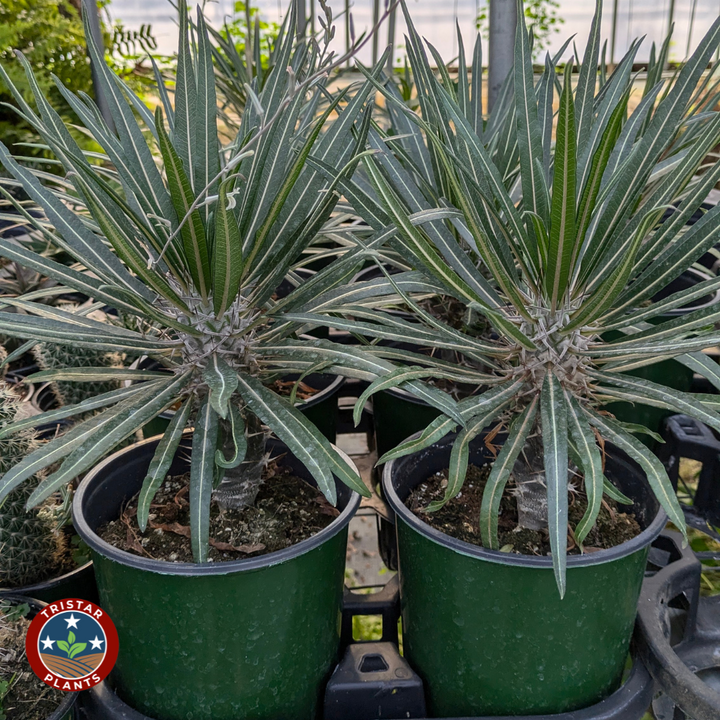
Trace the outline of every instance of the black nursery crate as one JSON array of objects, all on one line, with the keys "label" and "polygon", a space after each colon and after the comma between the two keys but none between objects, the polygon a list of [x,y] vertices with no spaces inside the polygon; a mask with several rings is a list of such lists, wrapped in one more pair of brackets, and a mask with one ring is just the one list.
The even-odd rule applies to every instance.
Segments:
[{"label": "black nursery crate", "polygon": [[654,560],[660,567],[645,580],[642,588],[635,637],[640,658],[655,680],[659,691],[653,701],[653,710],[658,720],[718,720],[720,713],[720,595],[713,597],[700,597],[702,564],[689,546],[682,547],[683,537],[677,532],[660,535],[653,547]]},{"label": "black nursery crate", "polygon": [[[399,653],[397,627],[400,615],[399,584],[395,575],[383,589],[374,594],[361,594],[345,589],[342,629],[343,656],[327,685],[324,704],[324,720],[400,720],[404,718],[427,718],[422,680]],[[632,669],[625,683],[610,697],[595,706],[563,714],[506,717],[448,718],[440,720],[641,720],[653,699],[654,681],[641,661],[634,655]],[[378,615],[382,617],[382,636],[380,641],[359,642],[353,641],[352,626],[353,616]]]},{"label": "black nursery crate", "polygon": [[[691,503],[682,505],[687,524],[703,532],[720,541],[720,534],[717,529],[720,524],[720,442],[711,429],[699,421],[686,415],[673,415],[666,420],[663,432],[665,443],[657,449],[658,456],[665,466],[674,489],[684,491]],[[701,462],[702,466],[695,489],[686,485],[679,474],[681,457]]]}]

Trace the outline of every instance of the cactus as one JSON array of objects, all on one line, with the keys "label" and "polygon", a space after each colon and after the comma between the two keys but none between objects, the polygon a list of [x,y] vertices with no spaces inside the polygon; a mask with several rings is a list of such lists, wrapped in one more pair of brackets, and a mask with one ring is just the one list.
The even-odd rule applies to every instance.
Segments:
[{"label": "cactus", "polygon": [[[50,343],[40,343],[33,348],[34,358],[42,370],[48,370],[72,367],[116,367],[121,365],[121,357],[116,353],[110,353],[89,348],[81,348],[69,345],[61,345]],[[51,387],[60,406],[74,404],[102,393],[118,388],[117,382],[87,382],[79,383],[63,381],[51,382]]]},{"label": "cactus", "polygon": [[[0,587],[18,587],[42,581],[55,569],[64,546],[62,536],[54,529],[55,513],[51,505],[45,504],[39,509],[25,510],[25,503],[41,479],[37,477],[9,494],[0,507]],[[16,434],[0,440],[0,477],[23,457],[38,447],[39,443],[34,432]],[[14,420],[20,408],[20,401],[11,387],[4,383],[0,383],[0,429]]]}]

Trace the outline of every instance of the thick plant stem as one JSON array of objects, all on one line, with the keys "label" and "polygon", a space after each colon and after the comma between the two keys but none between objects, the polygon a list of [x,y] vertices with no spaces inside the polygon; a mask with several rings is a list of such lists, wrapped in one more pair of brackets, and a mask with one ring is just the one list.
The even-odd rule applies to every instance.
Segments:
[{"label": "thick plant stem", "polygon": [[[254,414],[248,412],[245,418],[246,426],[247,449],[244,461],[234,468],[226,469],[223,477],[214,494],[214,498],[223,509],[237,509],[254,504],[257,495],[262,484],[262,473],[266,463],[265,442],[265,434],[260,421]],[[222,451],[224,456],[228,458],[233,457],[235,450],[232,435],[228,427],[223,422],[222,431]]]},{"label": "thick plant stem", "polygon": [[533,530],[544,530],[548,525],[547,489],[545,476],[542,439],[539,433],[535,432],[528,439],[522,452],[516,461],[512,471],[516,484],[517,490],[518,524],[522,527]]}]

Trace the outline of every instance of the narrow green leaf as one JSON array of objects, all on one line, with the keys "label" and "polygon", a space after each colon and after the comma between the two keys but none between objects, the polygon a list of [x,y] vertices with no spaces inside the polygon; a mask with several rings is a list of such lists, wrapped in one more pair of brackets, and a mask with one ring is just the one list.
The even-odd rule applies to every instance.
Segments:
[{"label": "narrow green leaf", "polygon": [[714,387],[720,390],[720,365],[714,360],[701,352],[683,355],[679,355],[674,359],[710,381]]},{"label": "narrow green leaf", "polygon": [[581,409],[574,398],[567,398],[566,407],[571,438],[578,455],[584,476],[584,484],[588,502],[587,510],[575,530],[575,537],[580,547],[595,523],[601,509],[604,483],[604,479],[602,458],[594,434],[588,425]]},{"label": "narrow green leaf", "polygon": [[359,424],[362,411],[368,399],[374,394],[383,390],[400,387],[407,380],[430,378],[436,378],[444,376],[444,373],[435,369],[409,366],[411,367],[401,367],[388,374],[377,379],[366,388],[358,399],[354,407],[353,418],[355,426]]},{"label": "narrow green leaf", "polygon": [[74,448],[57,471],[41,482],[26,502],[28,508],[35,506],[61,487],[88,469],[125,439],[129,437],[150,420],[177,400],[179,393],[189,380],[190,371],[173,378],[151,395],[134,396],[131,400],[127,400],[101,415],[110,416],[108,422],[103,425],[102,433],[96,432],[85,439],[79,447]]},{"label": "narrow green leaf", "polygon": [[[196,164],[195,157],[197,151],[196,112],[198,108],[197,97],[197,84],[191,51],[192,45],[188,37],[189,24],[188,19],[188,9],[186,0],[178,0],[178,23],[179,27],[178,42],[177,70],[175,86],[175,119],[173,137],[177,147],[177,154],[184,164],[185,170],[191,177]],[[159,134],[162,124],[156,122]],[[198,192],[202,189],[196,188]]]},{"label": "narrow green leaf", "polygon": [[306,467],[317,482],[319,488],[332,505],[338,501],[332,472],[351,489],[365,496],[369,496],[369,492],[360,478],[335,451],[325,437],[295,408],[267,388],[257,379],[245,374],[238,376],[238,389],[250,410],[258,416],[289,448]]},{"label": "narrow green leaf", "polygon": [[649,228],[655,223],[664,210],[650,211],[638,228],[625,252],[621,257],[620,262],[610,275],[605,274],[600,284],[570,317],[570,321],[562,331],[568,333],[576,329],[590,324],[599,318],[625,289],[634,267],[637,254],[643,240]]},{"label": "narrow green leaf", "polygon": [[667,409],[694,417],[720,432],[720,415],[712,410],[707,409],[691,395],[641,378],[597,370],[589,370],[588,374],[594,379],[621,388],[625,391],[623,399],[651,406]]},{"label": "narrow green leaf", "polygon": [[218,439],[218,417],[210,402],[206,399],[197,413],[192,443],[190,485],[190,512],[191,542],[194,560],[198,563],[207,562],[209,543],[209,518],[215,468],[215,455]]},{"label": "narrow green leaf", "polygon": [[27,376],[25,381],[29,383],[38,383],[52,381],[91,382],[105,382],[115,380],[131,380],[135,381],[168,377],[166,372],[143,370],[137,370],[126,368],[102,367],[70,367],[66,368],[40,371]]},{"label": "narrow green leaf", "polygon": [[28,478],[66,456],[109,422],[116,412],[120,411],[113,407],[110,411],[96,415],[86,421],[76,425],[67,432],[59,436],[27,455],[0,478],[0,504],[6,498],[8,494]]},{"label": "narrow green leaf", "polygon": [[602,18],[602,0],[597,0],[589,35],[582,62],[580,66],[575,101],[577,116],[577,139],[579,156],[583,157],[583,149],[590,137],[590,130],[594,117],[594,102],[600,45]]},{"label": "narrow green leaf", "polygon": [[492,310],[483,304],[475,302],[469,302],[468,307],[476,310],[487,317],[494,325],[501,332],[524,348],[531,351],[538,349],[533,341],[525,335],[513,321],[505,317],[501,310]]},{"label": "narrow green leaf", "polygon": [[562,388],[558,380],[552,372],[548,372],[542,386],[540,402],[545,471],[545,475],[547,486],[549,534],[556,582],[561,598],[565,596],[566,580],[568,510],[568,448],[567,411]]},{"label": "narrow green leaf", "polygon": [[665,314],[669,311],[691,303],[710,294],[716,295],[720,287],[720,276],[696,284],[691,290],[684,289],[633,313],[625,316],[614,322],[608,322],[602,321],[602,326],[604,331],[636,326],[640,323],[656,316]]},{"label": "narrow green leaf", "polygon": [[117,254],[130,269],[147,284],[147,286],[163,297],[182,307],[186,306],[175,292],[159,273],[148,269],[148,257],[142,257],[135,246],[129,239],[123,228],[119,227],[107,213],[87,184],[77,176],[75,182],[83,194],[87,207],[93,218],[98,224],[103,234]]},{"label": "narrow green leaf", "polygon": [[458,433],[451,452],[448,475],[448,482],[444,496],[441,500],[430,503],[427,508],[427,512],[434,512],[440,509],[460,492],[465,481],[469,457],[469,447],[474,438],[486,428],[489,424],[501,411],[505,404],[499,402],[489,410],[479,415],[474,416],[470,422]]},{"label": "narrow green leaf", "polygon": [[112,295],[110,291],[102,291],[103,283],[90,275],[76,271],[48,258],[41,256],[7,240],[0,239],[0,255],[16,262],[23,266],[37,271],[48,277],[90,297],[97,300],[102,300],[115,308],[137,314],[136,308],[123,300]]},{"label": "narrow green leaf", "polygon": [[524,21],[524,10],[522,0],[516,0],[518,11],[518,22],[516,28],[514,55],[515,60],[513,69],[516,119],[517,125],[517,139],[520,156],[520,169],[524,208],[535,213],[545,221],[549,221],[549,209],[546,203],[545,177],[534,160],[539,160],[541,169],[543,156],[541,129],[538,119],[537,101],[533,81],[533,65],[527,30]]},{"label": "narrow green leaf", "polygon": [[671,521],[685,534],[686,530],[684,515],[680,507],[674,490],[663,465],[651,451],[638,440],[631,435],[624,432],[612,419],[600,415],[591,409],[584,409],[590,421],[604,436],[638,463],[646,474],[647,479],[652,489]]},{"label": "narrow green leaf", "polygon": [[20,181],[28,195],[44,209],[60,237],[63,247],[75,258],[108,282],[122,284],[130,290],[151,300],[151,294],[144,284],[128,272],[118,257],[82,224],[77,221],[76,215],[51,192],[39,183],[30,171],[22,167],[13,159],[5,146],[0,141],[0,161],[11,174]]},{"label": "narrow green leaf", "polygon": [[508,435],[497,457],[494,462],[483,493],[479,522],[481,536],[484,547],[495,550],[499,549],[499,545],[497,533],[499,508],[502,496],[516,460],[523,449],[528,436],[533,429],[537,412],[538,399],[536,395],[527,407],[518,415],[513,420],[508,431]]},{"label": "narrow green leaf", "polygon": [[630,93],[628,90],[621,101],[614,110],[592,158],[592,164],[584,187],[579,188],[582,193],[577,212],[577,230],[575,242],[576,247],[581,247],[594,210],[596,206],[596,201],[600,192],[604,174],[622,128]]},{"label": "narrow green leaf", "polygon": [[140,530],[145,533],[151,504],[157,491],[165,478],[177,451],[193,404],[191,399],[188,399],[179,410],[175,412],[155,451],[139,495],[137,517]]},{"label": "narrow green leaf", "polygon": [[237,372],[232,369],[217,353],[212,353],[203,372],[203,377],[210,390],[209,401],[214,410],[221,418],[226,419],[229,408],[229,401],[238,384]]},{"label": "narrow green leaf", "polygon": [[605,494],[612,499],[621,504],[628,505],[633,505],[633,501],[622,493],[611,483],[605,477],[604,481],[603,488]]},{"label": "narrow green leaf", "polygon": [[[192,171],[195,191],[198,195],[204,188],[208,188],[208,194],[215,194],[216,186],[210,183],[220,172],[217,120],[217,102],[215,82],[215,72],[212,60],[212,49],[208,36],[208,31],[202,8],[197,6],[197,83],[196,106],[191,108],[195,121],[195,150],[193,158]],[[205,219],[207,220],[209,208],[205,206]]]},{"label": "narrow green leaf", "polygon": [[[173,146],[165,130],[162,118],[162,112],[159,106],[156,110],[156,124],[158,132],[159,146],[163,159],[172,201],[177,213],[179,222],[183,223],[181,229],[185,260],[196,287],[204,299],[208,297],[210,282],[210,265],[205,228],[198,210],[193,210],[188,219],[185,220],[195,199],[193,191],[179,155]],[[180,117],[176,112],[176,118]]]},{"label": "narrow green leaf", "polygon": [[172,342],[147,339],[108,332],[112,326],[105,325],[106,331],[96,331],[66,322],[16,313],[0,312],[0,331],[12,337],[60,343],[111,351],[119,350],[139,355],[144,350],[158,352],[172,348],[177,344]]},{"label": "narrow green leaf", "polygon": [[217,203],[215,209],[215,231],[212,255],[213,291],[213,303],[216,317],[221,318],[237,296],[239,289],[243,266],[242,243],[235,213],[228,209],[229,200],[228,191],[233,187],[234,179],[230,179],[221,183]]},{"label": "narrow green leaf", "polygon": [[215,460],[216,466],[227,469],[231,469],[237,467],[244,461],[247,450],[247,439],[245,433],[245,424],[242,415],[235,405],[230,405],[230,431],[234,446],[234,455],[229,460],[225,458],[220,448],[216,451]]},{"label": "narrow green leaf", "polygon": [[457,425],[454,420],[443,415],[440,415],[431,422],[422,432],[417,438],[405,441],[392,450],[387,452],[379,458],[376,465],[381,465],[394,459],[418,452],[426,448],[445,437],[448,433],[453,432]]},{"label": "narrow green leaf", "polygon": [[576,217],[576,136],[571,74],[572,64],[568,63],[565,70],[564,87],[560,102],[556,140],[553,180],[553,189],[548,259],[545,282],[547,292],[553,308],[557,307],[567,287],[576,251],[575,239]]}]

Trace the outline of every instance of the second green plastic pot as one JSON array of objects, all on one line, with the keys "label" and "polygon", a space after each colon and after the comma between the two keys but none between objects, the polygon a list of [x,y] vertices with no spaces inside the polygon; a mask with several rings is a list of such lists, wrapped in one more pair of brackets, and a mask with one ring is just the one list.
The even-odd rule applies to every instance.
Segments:
[{"label": "second green plastic pot", "polygon": [[390,451],[411,435],[422,430],[440,415],[440,411],[422,400],[401,389],[397,388],[376,393],[372,400],[376,445],[379,457]]},{"label": "second green plastic pot", "polygon": [[[567,594],[561,599],[555,582],[551,558],[496,552],[452,538],[425,524],[403,504],[412,489],[449,464],[453,434],[428,449],[385,464],[382,492],[396,514],[404,656],[424,680],[429,713],[435,717],[456,717],[549,714],[584,708],[602,700],[619,686],[627,656],[649,545],[665,525],[665,517],[638,467],[618,452],[607,456],[606,475],[634,501],[633,511],[644,530],[637,538],[611,549],[567,558]],[[470,463],[481,466],[492,459],[481,436],[471,445]]]},{"label": "second green plastic pot", "polygon": [[[124,503],[139,490],[157,444],[158,438],[143,442],[114,454],[88,474],[75,495],[73,509],[76,528],[93,552],[101,604],[117,626],[120,644],[119,659],[110,678],[119,696],[133,708],[157,720],[277,720],[281,718],[316,719],[324,685],[338,658],[341,609],[348,523],[359,505],[359,496],[337,482],[340,515],[327,528],[295,546],[263,556],[224,563],[171,563],[136,556],[108,545],[94,532],[101,524],[117,518]],[[294,473],[311,481],[310,475],[285,446],[275,441],[271,449]],[[188,447],[180,449],[169,472],[177,474],[188,470]]]}]

